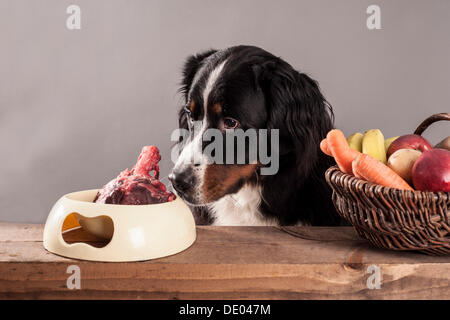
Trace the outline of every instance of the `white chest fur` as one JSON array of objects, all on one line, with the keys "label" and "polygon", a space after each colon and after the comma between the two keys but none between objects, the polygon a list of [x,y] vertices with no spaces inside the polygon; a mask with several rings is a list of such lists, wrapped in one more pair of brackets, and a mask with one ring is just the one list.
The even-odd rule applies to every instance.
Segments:
[{"label": "white chest fur", "polygon": [[210,212],[214,218],[213,225],[228,226],[274,226],[279,225],[275,219],[268,219],[262,216],[258,209],[261,201],[261,191],[259,187],[246,185],[241,190],[234,194],[228,195],[209,205]]}]

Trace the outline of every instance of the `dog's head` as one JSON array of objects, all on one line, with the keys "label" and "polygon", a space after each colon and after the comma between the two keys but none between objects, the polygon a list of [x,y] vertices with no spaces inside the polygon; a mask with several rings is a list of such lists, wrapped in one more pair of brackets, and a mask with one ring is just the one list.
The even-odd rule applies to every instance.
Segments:
[{"label": "dog's head", "polygon": [[[182,151],[169,178],[178,194],[190,204],[199,205],[213,202],[228,194],[236,193],[245,183],[255,183],[262,178],[259,171],[262,165],[259,159],[241,164],[230,164],[212,163],[205,158],[204,152],[213,139],[205,139],[205,132],[209,129],[218,129],[225,137],[226,133],[240,128],[245,132],[249,129],[269,129],[278,129],[278,145],[276,150],[269,145],[268,153],[277,153],[283,166],[282,158],[294,160],[299,176],[308,173],[315,164],[320,141],[332,126],[332,113],[316,82],[306,75],[295,70],[283,60],[259,48],[251,46],[238,46],[219,51],[212,50],[192,56],[185,62],[181,92],[184,96],[185,104],[179,113],[179,127],[189,130],[189,137],[181,142]],[[247,140],[244,159],[249,160],[250,147]],[[223,156],[230,152],[224,141]]]}]

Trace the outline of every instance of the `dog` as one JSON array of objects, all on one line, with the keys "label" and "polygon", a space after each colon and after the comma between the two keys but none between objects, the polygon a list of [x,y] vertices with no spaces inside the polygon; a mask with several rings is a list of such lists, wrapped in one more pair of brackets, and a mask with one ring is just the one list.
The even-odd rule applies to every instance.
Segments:
[{"label": "dog", "polygon": [[[319,143],[333,127],[334,114],[331,106],[322,95],[317,82],[304,73],[300,73],[282,59],[258,47],[241,45],[221,50],[209,50],[189,57],[184,65],[180,91],[185,103],[179,111],[179,127],[189,132],[187,141],[180,141],[180,154],[169,177],[175,191],[191,207],[197,224],[263,226],[302,225],[337,225],[341,224],[331,199],[331,190],[325,180],[325,170],[335,164],[333,159],[320,151]],[[241,164],[196,163],[192,161],[195,154],[204,150],[208,143],[202,139],[203,132],[212,128],[224,131],[240,129],[278,129],[278,145],[279,168],[275,175],[264,175],[260,173],[261,166],[255,163]],[[191,124],[201,120],[201,129],[195,134]]]}]

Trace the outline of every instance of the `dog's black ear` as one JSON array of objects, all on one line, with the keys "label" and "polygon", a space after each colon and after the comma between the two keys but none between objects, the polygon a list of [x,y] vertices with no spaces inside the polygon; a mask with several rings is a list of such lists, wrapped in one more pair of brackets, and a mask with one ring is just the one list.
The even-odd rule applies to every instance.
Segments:
[{"label": "dog's black ear", "polygon": [[[289,64],[281,62],[267,64],[261,81],[267,85],[269,114],[268,127],[278,129],[280,133],[280,155],[291,153],[296,154],[298,172],[302,174],[310,172],[316,162],[321,155],[319,147],[320,141],[325,137],[328,131],[332,129],[334,117],[333,112],[331,107],[322,94],[316,81],[312,79],[307,75],[294,70]],[[289,141],[285,145],[282,144],[283,141]]]},{"label": "dog's black ear", "polygon": [[[181,87],[179,91],[183,94],[184,103],[188,103],[188,94],[195,76],[200,67],[205,59],[216,52],[217,50],[212,49],[207,51],[188,57],[183,67]],[[179,111],[179,128],[188,129],[187,117],[183,107]]]},{"label": "dog's black ear", "polygon": [[216,52],[218,50],[211,49],[188,57],[184,65],[182,73],[183,77],[180,90],[183,94],[186,101],[187,95],[194,79],[195,75],[199,69],[205,59]]}]

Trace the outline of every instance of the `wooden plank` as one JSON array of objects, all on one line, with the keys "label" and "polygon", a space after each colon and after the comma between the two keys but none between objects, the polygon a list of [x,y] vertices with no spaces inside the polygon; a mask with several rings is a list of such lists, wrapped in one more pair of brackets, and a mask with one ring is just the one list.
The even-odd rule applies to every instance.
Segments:
[{"label": "wooden plank", "polygon": [[[446,256],[439,257],[410,252],[398,252],[374,248],[367,241],[360,239],[351,227],[290,227],[289,229],[301,235],[306,235],[306,239],[294,236],[275,227],[223,227],[201,226],[197,228],[197,242],[187,250],[174,256],[153,260],[145,263],[278,263],[292,263],[296,264],[315,263],[345,263],[349,257],[357,262],[360,260],[365,263],[380,263],[388,261],[392,263],[414,263],[418,262],[431,263],[450,262],[450,257]],[[0,262],[15,261],[45,262],[76,261],[58,256],[45,251],[42,245],[43,225],[14,225],[10,230],[7,224],[0,224]],[[94,237],[79,232],[80,240],[97,241]],[[73,241],[75,237],[69,238]]]},{"label": "wooden plank", "polygon": [[444,299],[449,297],[448,274],[450,270],[448,265],[444,267],[434,264],[419,264],[414,266],[385,264],[380,265],[383,276],[381,289],[368,289],[366,283],[367,279],[364,270],[354,269],[337,264],[318,264],[302,265],[280,264],[249,264],[245,265],[223,264],[183,264],[173,265],[136,263],[124,264],[86,263],[77,263],[81,270],[81,290],[69,290],[66,286],[66,263],[37,263],[33,264],[13,263],[1,267],[0,280],[0,298],[55,299],[59,298],[88,299],[92,298],[105,299],[139,299],[143,298],[158,299],[313,299],[391,299]]},{"label": "wooden plank", "polygon": [[[143,298],[160,299],[355,299],[363,298],[376,299],[450,299],[450,258],[428,256],[416,253],[388,251],[374,248],[364,240],[359,239],[351,228],[290,227],[285,230],[273,227],[198,227],[197,241],[192,247],[177,255],[145,262],[131,263],[104,263],[80,261],[57,256],[46,251],[42,245],[42,225],[20,225],[0,224],[0,298],[53,299],[63,298],[86,299],[92,298],[107,299],[139,299]],[[69,290],[65,284],[69,275],[66,271],[69,265],[78,265],[81,270],[81,290]],[[381,289],[369,289],[367,283],[369,276],[366,269],[372,265],[379,266],[382,275]],[[79,232],[77,237],[90,241],[95,241]]]},{"label": "wooden plank", "polygon": [[12,242],[35,241],[42,241],[43,235],[44,225],[38,224],[20,224],[4,223],[0,223],[0,242]]}]

